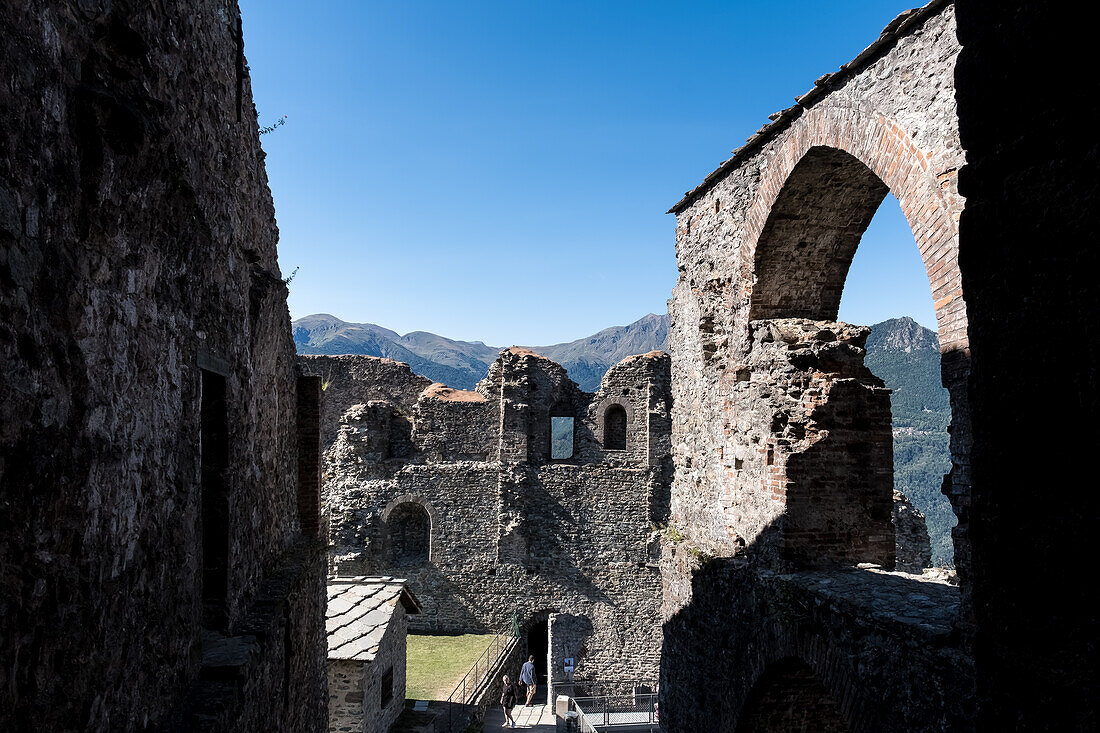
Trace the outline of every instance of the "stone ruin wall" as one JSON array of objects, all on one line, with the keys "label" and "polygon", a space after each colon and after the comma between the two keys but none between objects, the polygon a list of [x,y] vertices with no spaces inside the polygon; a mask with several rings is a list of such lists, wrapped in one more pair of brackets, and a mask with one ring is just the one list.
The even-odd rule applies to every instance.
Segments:
[{"label": "stone ruin wall", "polygon": [[[27,0],[0,8],[0,65],[6,73],[0,96],[5,121],[0,132],[0,517],[0,729],[113,731],[162,728],[259,730],[273,716],[299,732],[324,728],[324,558],[315,542],[302,539],[297,506],[296,375],[286,296],[276,257],[277,233],[242,46],[236,2],[160,6],[142,2]],[[200,517],[200,373],[205,367],[225,375],[229,433],[227,626],[250,637],[237,691],[199,679],[203,662]]]},{"label": "stone ruin wall", "polygon": [[[954,114],[952,70],[958,52],[952,3],[937,3],[918,25],[907,27],[882,50],[834,81],[822,78],[816,99],[788,110],[749,146],[676,208],[679,279],[670,302],[674,403],[673,418],[675,474],[672,507],[673,522],[708,551],[720,555],[732,554],[781,516],[781,504],[767,504],[751,482],[769,472],[760,443],[744,442],[744,414],[753,412],[753,391],[744,384],[767,377],[751,369],[760,345],[759,325],[750,320],[782,317],[785,302],[793,315],[812,317],[828,332],[840,292],[828,282],[810,306],[797,306],[798,293],[809,303],[805,289],[819,282],[823,272],[835,266],[842,285],[848,262],[832,264],[824,253],[814,259],[776,244],[770,268],[790,273],[785,285],[793,295],[758,293],[757,302],[770,297],[777,307],[752,311],[754,281],[758,290],[775,286],[756,272],[757,240],[772,234],[782,242],[784,233],[766,230],[769,202],[776,201],[785,177],[806,154],[827,145],[848,151],[890,184],[911,223],[926,258],[949,267],[937,269],[934,284],[940,341],[946,352],[965,346],[965,315],[957,284],[954,223],[962,206],[954,177],[963,160]],[[863,204],[867,211],[853,211],[853,202],[837,202],[850,218],[826,224],[827,241],[853,247],[887,190],[881,183]],[[966,424],[959,412],[961,398],[957,382],[951,382],[954,418],[952,452],[960,485],[965,467],[959,467]],[[833,190],[853,185],[841,163],[825,160],[818,175]],[[812,200],[779,200],[793,209],[782,213],[792,217],[821,215]],[[744,482],[755,510],[730,501]],[[757,439],[767,443],[770,426],[759,425]],[[952,494],[957,514],[965,505],[965,497]],[[965,530],[965,515],[956,534]],[[793,232],[785,241],[799,241]]]},{"label": "stone ruin wall", "polygon": [[[958,630],[969,618],[966,592],[969,427],[966,400],[966,315],[957,268],[958,170],[965,163],[955,117],[953,71],[958,50],[952,2],[937,2],[899,17],[876,44],[782,112],[675,208],[680,276],[670,302],[675,476],[671,504],[673,531],[662,552],[665,631],[660,705],[671,731],[734,730],[756,684],[791,659],[808,666],[854,729],[938,730],[970,725],[974,714],[973,669]],[[952,472],[944,487],[960,520],[954,536],[963,593],[949,585],[844,568],[867,562],[889,569],[921,556],[922,520],[892,500],[892,454],[888,392],[863,364],[866,328],[835,322],[844,280],[860,237],[887,191],[897,195],[928,269],[944,355],[942,377],[952,397]]]},{"label": "stone ruin wall", "polygon": [[[656,678],[661,645],[657,527],[667,521],[670,474],[670,386],[667,356],[658,352],[629,358],[610,369],[595,395],[581,392],[560,366],[527,350],[505,349],[473,392],[453,390],[413,375],[406,364],[362,356],[300,356],[303,371],[324,377],[328,415],[342,412],[341,423],[326,453],[324,492],[335,571],[341,574],[388,574],[407,578],[425,611],[411,620],[413,630],[437,632],[481,632],[507,629],[515,613],[521,628],[552,618],[560,655],[577,657],[576,679]],[[430,561],[416,567],[394,565],[388,520],[397,507],[409,501],[422,505],[430,516]],[[574,457],[564,460],[550,459],[550,416],[574,416]],[[626,449],[603,449],[603,418],[612,403],[627,413]]]}]

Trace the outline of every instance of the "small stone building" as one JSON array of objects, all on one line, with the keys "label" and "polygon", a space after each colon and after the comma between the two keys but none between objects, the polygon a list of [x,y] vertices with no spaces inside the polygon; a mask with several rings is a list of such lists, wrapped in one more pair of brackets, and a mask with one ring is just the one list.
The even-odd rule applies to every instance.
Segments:
[{"label": "small stone building", "polygon": [[329,732],[386,733],[401,714],[405,697],[407,633],[409,615],[421,613],[420,604],[408,589],[405,580],[388,577],[352,577],[329,579],[326,624],[328,643]]},{"label": "small stone building", "polygon": [[670,476],[669,358],[660,351],[629,357],[610,369],[595,394],[581,391],[561,366],[527,349],[505,349],[473,391],[454,390],[413,374],[407,364],[365,356],[301,356],[302,371],[320,376],[326,384],[322,432],[326,455],[324,490],[334,569],[338,575],[401,574],[424,605],[424,614],[411,620],[416,630],[446,633],[482,633],[519,627],[542,675],[553,684],[613,679],[656,679],[661,649],[658,528],[667,521]]}]

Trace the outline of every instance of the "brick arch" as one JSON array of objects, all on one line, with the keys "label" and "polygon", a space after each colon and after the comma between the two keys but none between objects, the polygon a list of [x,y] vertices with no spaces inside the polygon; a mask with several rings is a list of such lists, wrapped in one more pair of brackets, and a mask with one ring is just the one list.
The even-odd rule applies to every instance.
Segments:
[{"label": "brick arch", "polygon": [[[942,382],[949,392],[952,414],[950,447],[953,467],[942,489],[951,502],[959,524],[954,530],[955,564],[964,588],[969,582],[969,459],[972,441],[966,384],[969,373],[968,323],[958,261],[959,237],[957,222],[964,203],[955,190],[954,169],[937,171],[932,158],[942,152],[922,149],[898,121],[824,103],[808,110],[774,146],[745,217],[740,277],[747,291],[749,318],[800,315],[828,319],[835,318],[842,286],[858,242],[887,191],[897,197],[918,247],[930,284],[940,340]],[[781,267],[782,262],[760,263],[777,251],[766,251],[799,228],[813,230],[815,221],[806,226],[807,216],[833,216],[830,233],[818,230],[810,248],[830,263],[819,269],[813,259],[802,260],[803,267]],[[783,314],[780,306],[794,299],[772,299],[775,309],[761,309],[753,298],[774,285],[760,281],[760,275],[793,278],[794,288],[816,277],[822,280],[810,288],[817,298],[813,316],[807,311]],[[850,220],[839,221],[843,213],[850,213]]]},{"label": "brick arch", "polygon": [[807,662],[796,656],[787,656],[774,661],[761,671],[746,697],[735,727],[735,732],[767,733],[796,730],[812,730],[830,733],[846,733],[851,730],[843,710],[844,696],[838,696],[828,689],[816,671]]},{"label": "brick arch", "polygon": [[382,522],[386,522],[392,513],[398,506],[408,503],[413,503],[420,504],[426,511],[430,517],[433,533],[437,525],[439,517],[437,512],[431,503],[425,498],[417,494],[410,493],[401,495],[388,502],[381,515]]},{"label": "brick arch", "polygon": [[[794,174],[820,173],[820,164],[807,169],[806,163],[835,165],[838,176],[833,181],[855,186],[859,191],[839,192],[824,203],[835,206],[854,205],[857,210],[846,231],[838,231],[839,238],[858,241],[875,211],[888,190],[897,197],[916,241],[929,279],[937,318],[941,351],[967,348],[966,315],[957,262],[958,243],[957,212],[950,207],[930,163],[930,152],[921,149],[901,125],[880,115],[868,116],[855,110],[821,106],[807,111],[773,151],[746,216],[744,230],[745,253],[744,266],[752,269],[744,281],[754,290],[759,288],[757,265],[762,249],[769,246],[768,235],[776,233],[780,218],[784,192],[791,193],[791,186],[806,187],[814,181]],[[845,277],[851,254],[845,251],[849,261],[842,266]],[[856,193],[865,196],[857,201]]]}]

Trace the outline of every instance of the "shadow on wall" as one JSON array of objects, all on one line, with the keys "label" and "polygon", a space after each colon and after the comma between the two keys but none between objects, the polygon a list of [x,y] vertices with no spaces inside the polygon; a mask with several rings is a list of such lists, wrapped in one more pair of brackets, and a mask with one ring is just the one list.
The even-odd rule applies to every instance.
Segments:
[{"label": "shadow on wall", "polygon": [[683,577],[691,577],[690,601],[664,623],[660,700],[662,718],[670,733],[706,730],[718,733],[751,730],[789,730],[767,724],[799,721],[809,713],[836,724],[821,730],[944,730],[968,727],[974,716],[973,665],[961,651],[954,622],[958,606],[958,588],[905,576],[850,567],[780,573],[762,568],[761,548],[781,542],[779,520],[768,526],[742,554],[732,558],[710,558],[686,541],[666,542],[666,562],[682,565]]}]

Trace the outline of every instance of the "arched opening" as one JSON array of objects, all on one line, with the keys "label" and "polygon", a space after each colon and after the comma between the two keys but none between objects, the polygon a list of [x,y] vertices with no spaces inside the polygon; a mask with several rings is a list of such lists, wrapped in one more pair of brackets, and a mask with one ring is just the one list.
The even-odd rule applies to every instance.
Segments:
[{"label": "arched opening", "polygon": [[814,147],[794,167],[774,203],[756,246],[755,277],[750,308],[750,320],[785,318],[802,318],[831,321],[836,319],[847,274],[860,239],[888,191],[888,187],[866,166],[850,154],[834,148]]},{"label": "arched opening", "polygon": [[628,419],[626,409],[621,405],[613,403],[605,411],[603,423],[603,441],[605,450],[625,450],[627,442],[627,425]]},{"label": "arched opening", "polygon": [[957,522],[949,500],[942,491],[943,478],[951,469],[949,425],[951,418],[950,396],[941,381],[939,343],[928,280],[909,226],[895,196],[888,195],[875,215],[854,256],[841,301],[839,316],[843,321],[872,325],[866,345],[865,365],[890,388],[894,461],[894,517],[898,568],[917,573],[922,566],[954,567],[953,529]]},{"label": "arched opening", "polygon": [[[895,487],[917,494],[915,505],[934,520],[936,560],[943,565],[952,563],[951,527],[956,519],[940,489],[944,484],[947,421],[952,411],[939,382],[940,356],[934,333],[908,322],[875,325],[902,331],[914,341],[900,348],[920,347],[922,352],[891,367],[889,349],[875,334],[847,339],[806,326],[807,339],[840,340],[844,348],[792,339],[788,347],[793,351],[809,346],[815,355],[844,356],[837,361],[826,357],[823,371],[837,378],[820,380],[812,386],[823,393],[809,406],[818,422],[805,442],[818,441],[810,448],[776,456],[766,475],[785,491],[784,550],[799,563],[815,554],[846,562],[875,562],[892,566],[897,552],[893,538],[913,535],[898,522],[912,520],[914,512],[894,512]],[[756,330],[761,322],[797,318],[822,323],[836,321],[857,248],[890,189],[878,174],[850,153],[833,147],[811,146],[779,184],[761,188],[778,191],[768,210],[754,248],[754,278],[748,312]],[[950,286],[953,261],[943,261],[954,232],[946,228],[940,200],[911,184],[905,188],[904,215],[893,202],[883,208],[909,230],[906,243],[923,261],[925,299],[929,304],[935,291],[938,324],[949,322],[954,333],[963,303]],[[891,407],[905,409],[904,424],[891,426]],[[867,337],[868,358],[847,358],[861,351]],[[913,384],[927,389],[928,395],[914,395]],[[915,408],[922,411],[912,415],[914,399],[928,402]],[[776,441],[782,454],[785,436]],[[892,384],[877,382],[886,375]],[[895,388],[889,396],[882,386]],[[884,528],[890,541],[881,540]],[[874,366],[888,374],[873,373]]]},{"label": "arched opening", "polygon": [[829,692],[807,664],[799,659],[790,657],[775,662],[767,668],[750,691],[735,729],[737,733],[773,733],[800,732],[841,733],[850,730],[844,720],[839,703]]},{"label": "arched opening", "polygon": [[430,543],[431,521],[430,516],[425,507],[417,502],[404,502],[393,508],[386,520],[388,532],[389,560],[391,565],[397,567],[416,567],[427,563],[430,558]]}]

